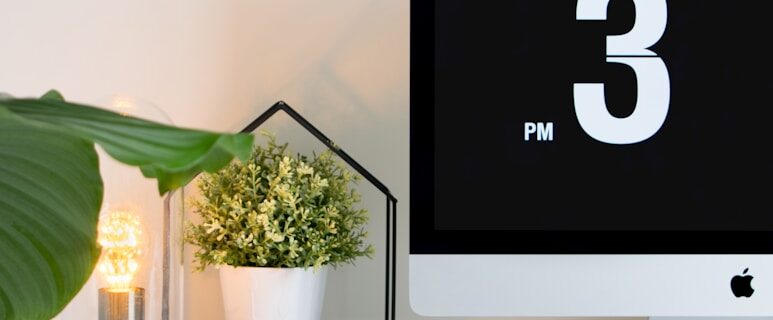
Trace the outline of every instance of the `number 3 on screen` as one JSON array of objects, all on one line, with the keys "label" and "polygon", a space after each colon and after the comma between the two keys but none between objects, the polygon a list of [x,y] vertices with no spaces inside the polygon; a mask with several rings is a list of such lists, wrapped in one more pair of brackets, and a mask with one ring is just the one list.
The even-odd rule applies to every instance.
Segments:
[{"label": "number 3 on screen", "polygon": [[[587,134],[598,141],[611,144],[631,144],[647,140],[660,129],[667,116],[670,100],[670,82],[667,68],[662,59],[648,49],[658,41],[665,32],[667,21],[667,7],[666,0],[633,0],[635,7],[635,24],[631,31],[624,35],[607,36],[607,62],[624,64],[632,68],[635,73],[637,81],[637,102],[633,112],[627,118],[617,118],[610,114],[606,105],[604,83],[574,83],[574,99],[575,111],[580,125]],[[578,0],[576,20],[606,20],[609,0]]]}]

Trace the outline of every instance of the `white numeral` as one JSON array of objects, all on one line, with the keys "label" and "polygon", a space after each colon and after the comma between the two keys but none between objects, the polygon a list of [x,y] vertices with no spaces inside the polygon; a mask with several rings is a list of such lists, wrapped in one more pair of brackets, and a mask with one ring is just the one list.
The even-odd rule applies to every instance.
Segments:
[{"label": "white numeral", "polygon": [[[665,63],[653,52],[648,49],[660,39],[665,31],[667,19],[667,9],[666,0],[633,0],[636,10],[636,18],[634,28],[627,34],[607,37],[607,62],[625,64],[632,68],[636,76],[638,89],[636,106],[632,114],[625,118],[616,118],[607,109],[603,83],[574,83],[575,111],[580,125],[587,134],[598,141],[611,144],[632,144],[648,139],[660,129],[666,118],[670,102],[670,79]],[[578,0],[577,11],[577,20],[606,20],[607,10],[609,0]]]}]

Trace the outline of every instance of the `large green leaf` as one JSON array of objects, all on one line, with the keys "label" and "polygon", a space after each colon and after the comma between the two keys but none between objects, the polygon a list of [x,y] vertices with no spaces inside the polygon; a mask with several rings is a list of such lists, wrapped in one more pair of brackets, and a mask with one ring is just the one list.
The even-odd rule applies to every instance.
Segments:
[{"label": "large green leaf", "polygon": [[234,156],[247,160],[251,151],[253,136],[245,134],[223,134],[179,128],[129,117],[89,106],[65,102],[59,92],[51,91],[39,99],[17,99],[0,93],[0,319],[49,319],[61,311],[80,289],[93,271],[99,252],[96,242],[96,228],[103,190],[94,143],[100,144],[110,156],[121,162],[140,167],[145,176],[158,179],[161,194],[185,184],[201,171],[213,172],[230,162]]},{"label": "large green leaf", "polygon": [[234,156],[246,160],[249,156],[254,136],[247,134],[220,134],[196,130],[178,128],[122,115],[98,108],[63,101],[58,99],[61,95],[54,91],[49,93],[42,99],[11,99],[1,102],[12,112],[26,119],[67,129],[71,133],[79,135],[100,145],[112,157],[124,163],[139,166],[146,177],[158,178],[160,194],[182,186],[188,182],[201,171],[213,172],[230,162]]},{"label": "large green leaf", "polygon": [[96,227],[103,189],[98,169],[98,159],[92,141],[68,134],[64,129],[32,123],[11,113],[0,103],[0,319],[50,319],[63,309],[88,279],[93,270],[100,251],[96,244]]}]

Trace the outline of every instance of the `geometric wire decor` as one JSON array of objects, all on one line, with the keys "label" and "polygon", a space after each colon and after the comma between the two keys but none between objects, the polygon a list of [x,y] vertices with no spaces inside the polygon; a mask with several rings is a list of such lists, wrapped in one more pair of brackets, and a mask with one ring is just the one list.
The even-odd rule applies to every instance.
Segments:
[{"label": "geometric wire decor", "polygon": [[[386,201],[386,232],[385,275],[385,299],[384,312],[385,320],[395,319],[396,298],[396,236],[397,200],[387,187],[351,157],[339,146],[334,143],[308,121],[283,101],[279,101],[258,117],[242,130],[243,133],[252,133],[262,124],[279,111],[283,111],[315,137],[385,195]],[[175,276],[175,268],[173,260],[176,255],[173,251],[172,247],[173,236],[170,231],[170,223],[176,219],[170,219],[174,210],[169,206],[171,195],[166,198],[164,237],[165,241],[164,266],[164,295],[162,305],[162,320],[169,320],[170,298],[170,278]],[[178,295],[183,293],[178,291]]]}]

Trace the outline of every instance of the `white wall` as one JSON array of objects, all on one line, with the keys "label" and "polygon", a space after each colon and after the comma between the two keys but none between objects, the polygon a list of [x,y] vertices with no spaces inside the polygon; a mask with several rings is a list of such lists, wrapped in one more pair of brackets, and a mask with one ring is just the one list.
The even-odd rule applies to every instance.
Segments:
[{"label": "white wall", "polygon": [[[173,0],[100,1],[94,0],[47,1],[33,0],[11,2],[3,0],[0,4],[0,90],[19,96],[39,95],[50,88],[60,89],[70,100],[90,102],[115,92],[148,99],[163,109],[177,125],[223,131],[237,130],[276,101],[285,100],[310,120],[387,185],[400,200],[398,211],[400,215],[398,319],[421,319],[410,311],[407,294],[408,136],[408,0],[271,1]],[[383,311],[383,200],[375,189],[363,184],[366,205],[372,211],[371,238],[380,252],[374,260],[360,260],[356,266],[340,268],[330,276],[324,314],[326,319],[380,319]],[[188,283],[186,320],[220,319],[222,310],[216,273],[191,274]],[[321,147],[299,130],[285,117],[277,117],[266,124],[297,151],[306,152]],[[91,284],[62,315],[61,319],[94,319],[95,288]],[[116,174],[104,172],[105,180],[116,179]]]}]

